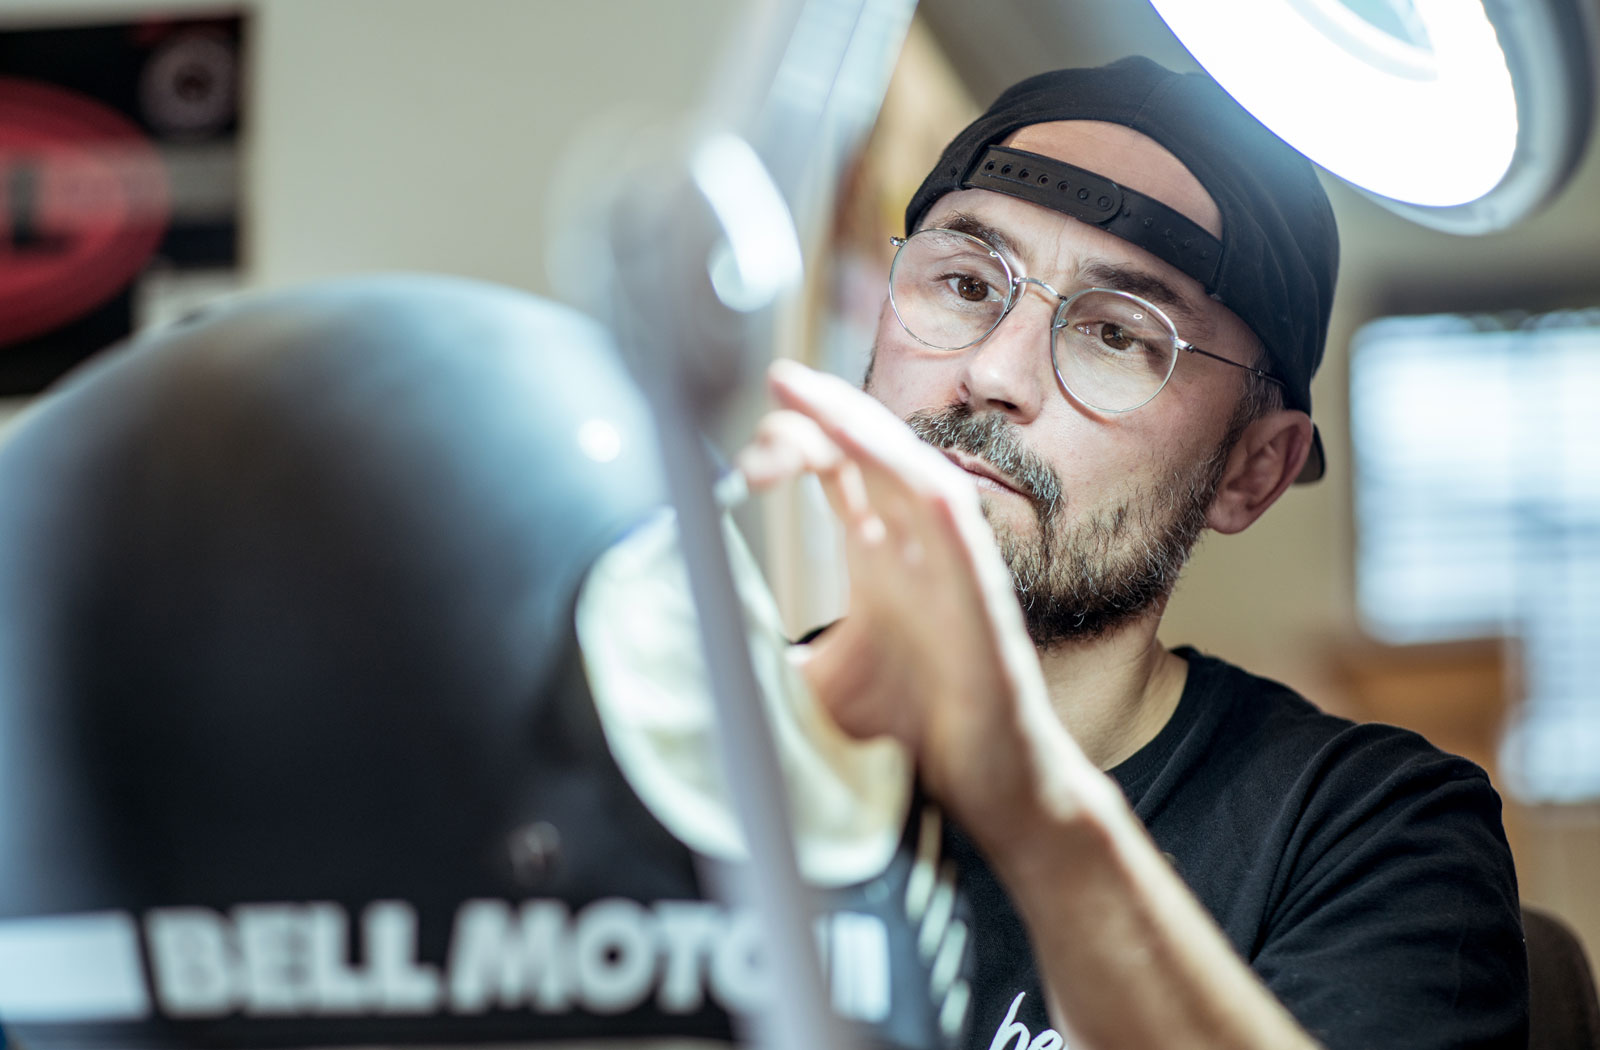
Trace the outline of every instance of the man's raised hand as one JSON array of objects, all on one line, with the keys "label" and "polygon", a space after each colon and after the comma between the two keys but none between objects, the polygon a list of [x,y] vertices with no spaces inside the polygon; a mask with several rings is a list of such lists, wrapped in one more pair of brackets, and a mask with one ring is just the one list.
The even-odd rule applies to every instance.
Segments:
[{"label": "man's raised hand", "polygon": [[1036,802],[1044,762],[1084,760],[1049,707],[1038,660],[972,480],[872,397],[836,378],[781,360],[768,373],[772,392],[781,409],[766,416],[738,462],[752,488],[759,490],[807,473],[816,475],[843,527],[850,580],[848,614],[805,651],[802,668],[813,690],[846,731],[862,736],[891,733],[912,749],[927,788],[979,837],[1004,836],[1006,824]]}]

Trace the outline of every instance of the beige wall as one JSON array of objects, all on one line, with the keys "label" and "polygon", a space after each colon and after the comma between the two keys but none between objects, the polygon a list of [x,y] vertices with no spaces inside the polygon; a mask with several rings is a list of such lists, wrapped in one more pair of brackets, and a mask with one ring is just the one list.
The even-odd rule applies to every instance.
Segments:
[{"label": "beige wall", "polygon": [[669,117],[694,105],[707,82],[722,34],[719,25],[737,6],[736,0],[268,0],[233,4],[182,0],[136,5],[110,0],[0,0],[0,24],[102,18],[139,9],[252,12],[247,108],[248,150],[244,252],[251,283],[270,287],[352,271],[401,268],[448,271],[544,290],[548,178],[559,153],[596,114],[618,110]]}]

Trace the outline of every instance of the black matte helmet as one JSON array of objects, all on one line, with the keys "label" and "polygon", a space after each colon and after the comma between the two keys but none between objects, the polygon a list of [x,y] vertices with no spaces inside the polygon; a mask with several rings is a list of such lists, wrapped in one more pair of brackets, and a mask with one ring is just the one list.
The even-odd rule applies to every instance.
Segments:
[{"label": "black matte helmet", "polygon": [[[635,532],[663,497],[649,412],[601,330],[583,317],[520,293],[450,278],[355,279],[244,300],[142,339],[79,372],[27,414],[0,450],[0,1021],[30,1047],[283,1047],[468,1043],[673,1035],[729,1039],[738,1012],[759,1008],[759,948],[748,920],[711,899],[706,883],[713,866],[659,820],[608,749],[574,624],[578,598],[595,562]],[[880,1003],[853,1014],[887,1045],[937,1045],[953,979],[929,990],[931,956],[915,947],[923,926],[905,915],[918,821],[908,821],[904,847],[871,880],[836,891],[830,921],[882,956]]]}]

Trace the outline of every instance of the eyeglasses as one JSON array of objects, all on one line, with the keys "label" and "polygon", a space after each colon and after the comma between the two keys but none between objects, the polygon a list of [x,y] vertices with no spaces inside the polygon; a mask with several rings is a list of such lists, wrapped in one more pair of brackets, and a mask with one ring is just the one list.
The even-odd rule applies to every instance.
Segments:
[{"label": "eyeglasses", "polygon": [[1180,339],[1171,320],[1156,305],[1127,292],[1093,287],[1065,297],[1044,281],[1016,275],[1007,259],[982,239],[954,230],[930,227],[905,238],[890,238],[897,250],[890,272],[890,302],[902,327],[915,341],[934,349],[956,351],[977,345],[996,329],[1032,284],[1059,301],[1051,325],[1051,357],[1055,374],[1068,394],[1094,411],[1125,414],[1151,401],[1169,381],[1180,350],[1222,361],[1282,386],[1282,381],[1268,372],[1229,360]]}]

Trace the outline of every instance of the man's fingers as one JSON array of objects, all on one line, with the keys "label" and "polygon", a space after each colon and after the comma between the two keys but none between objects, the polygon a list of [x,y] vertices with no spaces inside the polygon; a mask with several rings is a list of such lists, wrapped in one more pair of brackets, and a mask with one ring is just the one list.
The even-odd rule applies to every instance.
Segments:
[{"label": "man's fingers", "polygon": [[789,361],[778,361],[768,370],[773,394],[790,411],[774,413],[774,428],[806,435],[804,441],[824,443],[830,452],[829,469],[819,474],[857,549],[856,567],[869,572],[892,570],[880,560],[887,553],[902,571],[952,559],[969,564],[976,574],[973,579],[988,601],[1010,600],[1010,578],[997,554],[972,483],[937,450],[918,439],[900,419],[869,395],[842,380]]},{"label": "man's fingers", "polygon": [[[895,473],[910,486],[926,481],[948,483],[957,470],[938,451],[917,438],[902,421],[870,395],[833,376],[807,369],[793,361],[775,361],[769,372],[773,393],[780,403],[816,422],[828,439],[856,461]],[[955,491],[969,491],[968,487],[954,486]]]},{"label": "man's fingers", "polygon": [[847,451],[866,450],[883,445],[927,450],[908,430],[902,421],[870,395],[837,377],[813,370],[792,361],[780,359],[769,367],[769,383],[775,398],[785,407],[798,412],[815,421],[831,439],[848,446]]},{"label": "man's fingers", "polygon": [[841,380],[791,364],[775,364],[770,373],[774,395],[795,414],[802,414],[856,467],[873,514],[859,519],[859,528],[846,531],[851,550],[852,578],[880,580],[906,595],[920,588],[932,566],[967,565],[967,573],[945,574],[942,594],[961,593],[963,600],[1014,605],[1009,575],[996,550],[972,482],[939,452],[919,439],[902,421],[874,399]]},{"label": "man's fingers", "polygon": [[819,473],[834,469],[844,456],[813,421],[794,411],[771,412],[761,419],[751,440],[737,456],[736,464],[753,490],[761,491],[805,473]]},{"label": "man's fingers", "polygon": [[777,411],[762,418],[751,441],[739,454],[736,462],[751,488],[760,491],[809,473],[817,476],[834,512],[847,524],[858,523],[871,516],[871,508],[859,469],[822,430],[816,422],[797,412]]},{"label": "man's fingers", "polygon": [[963,535],[981,527],[986,530],[971,481],[935,449],[918,439],[900,419],[869,395],[832,376],[819,373],[792,362],[776,361],[768,373],[775,397],[793,411],[813,420],[831,443],[859,465],[873,507],[895,531],[912,533],[953,524]]}]

